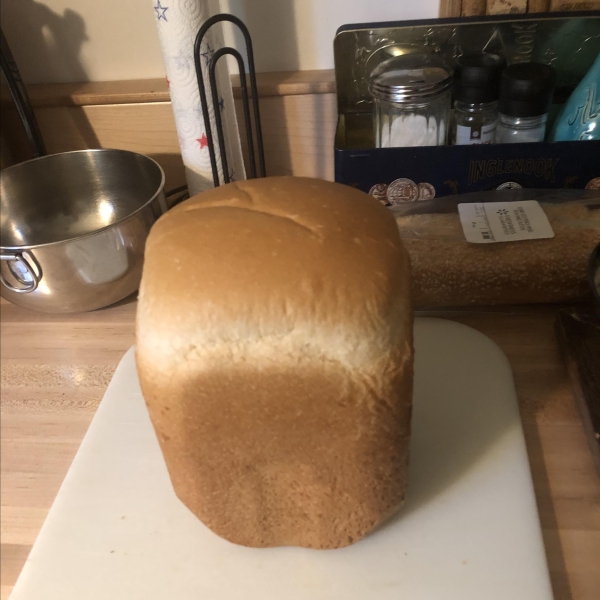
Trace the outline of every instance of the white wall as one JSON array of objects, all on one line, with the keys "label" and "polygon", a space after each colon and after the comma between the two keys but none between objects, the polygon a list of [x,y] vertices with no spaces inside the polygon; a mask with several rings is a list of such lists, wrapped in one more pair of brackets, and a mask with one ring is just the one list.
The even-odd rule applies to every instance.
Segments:
[{"label": "white wall", "polygon": [[439,0],[221,0],[223,10],[239,16],[249,28],[255,49],[257,71],[304,70],[333,68],[333,41],[337,28],[344,24],[355,23],[433,18],[438,16]]},{"label": "white wall", "polygon": [[[95,81],[163,77],[164,72],[156,30],[154,5],[157,0],[2,0],[0,5],[3,28],[25,82]],[[439,0],[221,0],[222,10],[238,15],[248,25],[254,42],[257,71],[333,68],[332,43],[336,28],[345,23],[437,17]],[[161,0],[162,6],[168,6],[169,0]]]},{"label": "white wall", "polygon": [[110,80],[162,77],[164,73],[151,0],[1,0],[1,25],[25,82],[50,82]]}]

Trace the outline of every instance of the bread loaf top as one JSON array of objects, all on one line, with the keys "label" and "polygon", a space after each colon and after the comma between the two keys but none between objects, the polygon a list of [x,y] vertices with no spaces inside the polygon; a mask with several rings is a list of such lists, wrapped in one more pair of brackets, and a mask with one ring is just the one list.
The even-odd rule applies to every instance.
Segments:
[{"label": "bread loaf top", "polygon": [[205,354],[207,360],[234,360],[245,355],[248,343],[253,345],[254,354],[262,343],[266,361],[275,349],[298,356],[318,352],[327,360],[341,361],[349,366],[378,358],[396,344],[409,327],[408,255],[403,248],[394,218],[385,207],[362,192],[343,185],[308,178],[276,177],[231,183],[193,197],[165,214],[153,227],[147,241],[138,312],[138,347],[145,348],[142,360],[180,363],[181,353]]}]

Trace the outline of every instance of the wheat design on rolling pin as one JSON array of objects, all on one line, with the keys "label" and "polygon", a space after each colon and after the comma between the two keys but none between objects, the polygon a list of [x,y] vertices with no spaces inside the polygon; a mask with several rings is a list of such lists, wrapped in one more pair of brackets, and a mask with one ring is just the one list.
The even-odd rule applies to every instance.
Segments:
[{"label": "wheat design on rolling pin", "polygon": [[[152,0],[170,94],[189,191],[192,195],[213,187],[213,180],[207,140],[194,64],[194,41],[200,27],[211,15],[207,0]],[[217,76],[219,95],[219,106],[224,126],[225,142],[230,179],[245,177],[231,85],[226,61],[220,59]],[[201,51],[203,75],[208,83],[208,64],[215,51],[223,45],[221,30],[215,26],[207,35]],[[213,108],[209,107],[211,124],[214,124]]]}]

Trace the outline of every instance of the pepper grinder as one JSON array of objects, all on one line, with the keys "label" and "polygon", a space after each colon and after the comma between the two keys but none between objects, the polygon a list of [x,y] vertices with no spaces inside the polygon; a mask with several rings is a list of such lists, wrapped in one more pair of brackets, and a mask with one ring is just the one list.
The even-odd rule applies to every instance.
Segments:
[{"label": "pepper grinder", "polygon": [[499,108],[499,119],[496,135],[496,143],[513,143],[542,142],[545,136],[547,116],[552,99],[556,80],[556,73],[553,67],[540,63],[516,63],[506,68],[502,74],[500,91]]},{"label": "pepper grinder", "polygon": [[457,61],[458,84],[456,94],[453,139],[455,145],[489,144],[494,142],[496,133],[498,114],[498,103],[500,75],[505,65],[504,59],[498,55],[489,53],[476,53],[460,57]]}]

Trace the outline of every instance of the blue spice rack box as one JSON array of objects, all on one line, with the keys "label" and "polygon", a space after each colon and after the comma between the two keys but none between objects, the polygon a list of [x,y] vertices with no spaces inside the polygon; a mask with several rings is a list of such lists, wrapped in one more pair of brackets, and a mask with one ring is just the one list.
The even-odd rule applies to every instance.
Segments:
[{"label": "blue spice rack box", "polygon": [[[486,17],[352,25],[343,26],[338,31],[334,44],[339,118],[335,143],[335,180],[371,193],[383,202],[388,202],[385,190],[392,186],[397,200],[412,201],[476,191],[511,187],[600,189],[600,141],[576,141],[572,142],[395,148],[374,148],[371,99],[368,90],[368,76],[379,62],[401,53],[436,50],[450,62],[461,53],[488,51],[504,55],[509,63],[532,60],[552,64],[557,71],[558,82],[549,119],[548,131],[567,98],[592,65],[600,50],[600,10],[583,13],[556,14]],[[600,110],[600,98],[589,98],[591,106],[581,112],[588,115]]]}]

